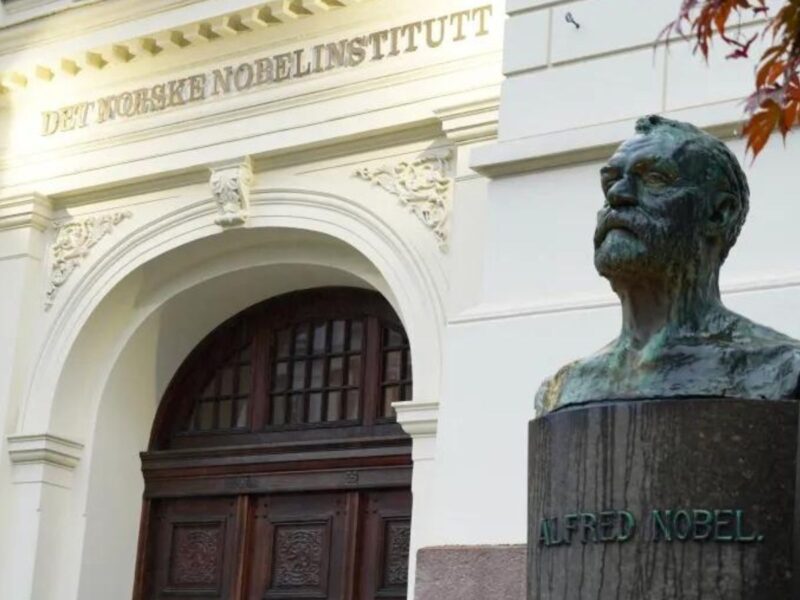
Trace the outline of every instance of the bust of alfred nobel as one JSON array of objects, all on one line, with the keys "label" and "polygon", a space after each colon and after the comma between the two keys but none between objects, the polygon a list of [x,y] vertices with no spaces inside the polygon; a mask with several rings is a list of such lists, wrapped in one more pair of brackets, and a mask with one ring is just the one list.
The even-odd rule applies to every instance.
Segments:
[{"label": "bust of alfred nobel", "polygon": [[599,401],[689,397],[722,397],[766,400],[799,398],[800,342],[729,311],[721,302],[718,282],[719,270],[740,232],[748,212],[749,192],[746,177],[733,153],[719,140],[688,124],[650,115],[636,122],[636,135],[622,144],[600,172],[606,202],[599,212],[594,237],[594,264],[600,275],[608,279],[622,306],[621,335],[595,354],[565,366],[542,385],[535,399],[539,415],[567,406]]}]

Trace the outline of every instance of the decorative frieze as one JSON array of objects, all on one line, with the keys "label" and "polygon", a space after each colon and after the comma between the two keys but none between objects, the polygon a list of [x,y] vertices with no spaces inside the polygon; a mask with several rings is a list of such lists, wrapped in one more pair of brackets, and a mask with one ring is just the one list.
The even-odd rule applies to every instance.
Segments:
[{"label": "decorative frieze", "polygon": [[440,247],[443,251],[447,249],[447,235],[446,226],[449,212],[448,208],[453,181],[449,175],[452,152],[449,148],[426,153],[411,161],[402,161],[392,165],[385,165],[375,168],[365,167],[357,170],[353,175],[371,182],[399,198],[436,237]]},{"label": "decorative frieze", "polygon": [[214,222],[223,227],[230,227],[244,224],[247,219],[250,203],[250,192],[253,181],[252,164],[249,156],[236,160],[218,164],[211,168],[210,184],[214,200],[217,204],[218,216]]},{"label": "decorative frieze", "polygon": [[115,226],[133,215],[127,211],[123,211],[102,215],[91,216],[82,219],[57,223],[53,225],[56,235],[51,251],[52,255],[52,262],[49,286],[46,295],[46,310],[51,307],[58,292],[88,255],[93,247],[102,239],[113,231]]}]

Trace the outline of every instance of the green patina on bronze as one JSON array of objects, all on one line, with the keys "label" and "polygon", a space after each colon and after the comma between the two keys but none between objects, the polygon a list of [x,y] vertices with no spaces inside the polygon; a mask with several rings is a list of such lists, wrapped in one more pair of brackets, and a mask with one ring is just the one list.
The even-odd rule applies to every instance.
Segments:
[{"label": "green patina on bronze", "polygon": [[687,397],[717,397],[773,400],[798,398],[800,375],[800,342],[728,310],[720,301],[719,272],[744,223],[749,205],[749,188],[740,164],[724,143],[689,124],[649,115],[636,123],[636,135],[621,145],[600,173],[606,201],[599,213],[594,239],[596,270],[611,283],[622,304],[622,329],[619,337],[595,354],[565,366],[542,385],[535,400],[540,414],[567,406],[599,401]]}]

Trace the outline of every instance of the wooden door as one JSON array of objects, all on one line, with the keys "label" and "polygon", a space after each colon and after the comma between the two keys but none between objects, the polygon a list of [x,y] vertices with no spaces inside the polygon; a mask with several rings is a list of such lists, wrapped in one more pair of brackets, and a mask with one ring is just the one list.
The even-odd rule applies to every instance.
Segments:
[{"label": "wooden door", "polygon": [[406,599],[409,547],[411,498],[408,489],[363,492],[310,493],[171,500],[159,501],[152,524],[154,549],[149,578],[152,582],[144,597],[155,600],[178,598],[184,600],[215,599],[280,600],[351,600]]},{"label": "wooden door", "polygon": [[247,558],[250,573],[249,598],[276,600],[337,600],[346,598],[351,574],[354,549],[351,544],[353,524],[351,520],[348,493],[323,493],[319,494],[293,494],[259,497],[255,513],[253,553]]},{"label": "wooden door", "polygon": [[360,521],[360,542],[361,556],[359,568],[359,584],[356,599],[361,600],[394,599],[403,599],[407,597],[411,502],[411,493],[404,490],[366,492],[362,501],[362,515]]},{"label": "wooden door", "polygon": [[411,505],[411,442],[396,421],[392,403],[411,399],[413,388],[410,342],[391,306],[374,291],[335,288],[294,292],[246,309],[209,334],[178,370],[158,410],[149,450],[142,454],[145,494],[134,600],[351,600],[404,599],[406,595]]},{"label": "wooden door", "polygon": [[236,573],[239,551],[242,541],[242,524],[241,500],[234,498],[201,498],[161,501],[156,505],[153,523],[153,549],[146,597],[158,600],[169,598],[185,600],[213,599],[228,600],[238,595],[239,582]]}]

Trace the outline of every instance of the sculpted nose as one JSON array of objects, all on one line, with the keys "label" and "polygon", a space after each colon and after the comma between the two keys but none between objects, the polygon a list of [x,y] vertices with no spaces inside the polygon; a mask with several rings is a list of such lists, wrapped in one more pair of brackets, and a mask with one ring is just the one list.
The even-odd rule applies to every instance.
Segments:
[{"label": "sculpted nose", "polygon": [[638,202],[636,196],[629,179],[625,178],[618,181],[608,190],[607,197],[608,204],[613,208],[619,208],[627,206],[635,206]]}]

